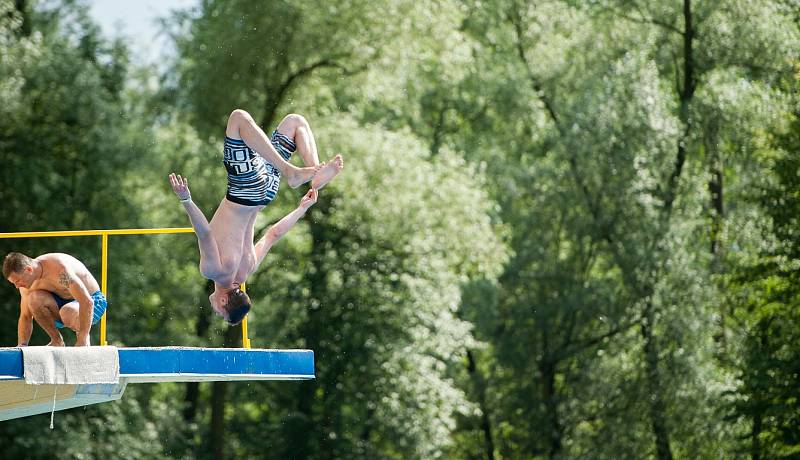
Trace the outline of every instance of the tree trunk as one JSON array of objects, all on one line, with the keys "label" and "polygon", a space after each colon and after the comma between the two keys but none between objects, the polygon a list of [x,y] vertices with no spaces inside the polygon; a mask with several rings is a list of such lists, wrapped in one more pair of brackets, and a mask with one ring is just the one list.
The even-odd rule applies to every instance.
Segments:
[{"label": "tree trunk", "polygon": [[562,450],[563,428],[560,422],[558,411],[558,403],[555,385],[556,369],[555,363],[544,357],[539,365],[539,369],[542,381],[542,399],[545,405],[546,413],[546,418],[548,423],[546,436],[549,444],[548,450],[549,458],[557,458]]},{"label": "tree trunk", "polygon": [[262,117],[261,127],[269,137],[272,133],[273,125],[277,123],[276,118],[277,111],[288,89],[288,86],[281,86],[278,88],[267,92],[263,109],[264,113]]},{"label": "tree trunk", "polygon": [[441,147],[444,135],[446,131],[445,126],[445,118],[447,111],[449,108],[447,101],[444,101],[439,109],[436,123],[433,127],[433,132],[431,148],[431,156],[437,156]]},{"label": "tree trunk", "polygon": [[[213,383],[212,390],[211,411],[211,449],[215,460],[224,460],[225,418],[226,394],[227,382],[218,381]],[[241,337],[241,326],[227,326],[224,337],[224,347],[236,346]]]},{"label": "tree trunk", "polygon": [[658,460],[672,460],[669,436],[666,420],[666,411],[658,367],[658,353],[653,332],[654,316],[652,302],[647,300],[641,326],[641,333],[643,337],[646,369],[646,377],[649,394],[649,409],[652,429],[655,436],[657,456]]},{"label": "tree trunk", "polygon": [[473,385],[477,396],[480,409],[482,414],[481,419],[481,428],[483,432],[486,456],[487,460],[494,460],[494,450],[495,452],[493,437],[491,422],[486,401],[486,384],[481,374],[477,369],[476,362],[473,352],[468,349],[466,353],[468,361],[468,372],[472,378]]},{"label": "tree trunk", "polygon": [[752,460],[761,460],[761,450],[760,441],[759,437],[762,430],[762,416],[759,410],[754,416],[753,423],[751,431],[751,454]]},{"label": "tree trunk", "polygon": [[[318,263],[319,252],[324,240],[324,230],[318,222],[317,216],[322,212],[322,208],[315,207],[310,209],[306,217],[312,239],[310,272],[305,273],[305,280],[310,292],[310,298],[303,299],[307,307],[305,323],[300,327],[300,335],[304,338],[306,347],[315,351],[315,365],[325,359],[325,350],[320,347],[320,336],[325,325],[319,301],[325,297],[324,289],[324,274],[322,268],[322,263]],[[297,393],[297,414],[293,419],[295,423],[297,434],[293,436],[294,442],[287,444],[288,454],[293,458],[311,458],[318,452],[324,455],[333,456],[334,452],[327,452],[323,445],[325,441],[325,431],[319,420],[315,419],[314,412],[315,403],[322,404],[317,398],[317,393],[325,394],[325,378],[317,373],[317,380],[299,383]]]},{"label": "tree trunk", "polygon": [[[679,117],[684,127],[684,131],[677,143],[677,154],[675,162],[675,167],[669,178],[662,220],[666,225],[669,221],[677,193],[678,183],[682,173],[687,154],[687,145],[691,135],[693,126],[690,114],[690,107],[696,88],[696,80],[693,53],[693,46],[695,31],[693,27],[693,20],[691,6],[691,0],[684,0],[683,9],[684,22],[683,41],[683,53],[684,57],[683,68],[683,81],[679,93],[680,104]],[[664,231],[668,230],[665,226]]]},{"label": "tree trunk", "polygon": [[[680,105],[679,117],[685,129],[677,143],[677,152],[674,169],[669,177],[664,202],[660,235],[666,235],[669,231],[669,226],[681,176],[687,155],[687,148],[693,126],[690,114],[690,106],[697,86],[693,53],[694,40],[695,34],[691,4],[691,0],[683,0],[683,9],[684,29],[682,34],[683,42],[683,80],[679,91]],[[657,456],[659,460],[672,460],[669,432],[666,421],[666,409],[658,367],[658,349],[654,334],[654,315],[652,301],[647,297],[641,330],[644,341],[644,351],[648,385],[650,393],[650,412],[651,424],[655,438]],[[656,280],[652,279],[647,291],[651,292]]]},{"label": "tree trunk", "polygon": [[[183,415],[184,419],[188,424],[195,420],[197,412],[197,406],[199,398],[199,382],[188,382],[186,385],[186,391],[184,401],[184,408]],[[210,312],[205,308],[198,308],[198,313],[196,325],[196,336],[202,339],[206,339],[210,324]],[[209,294],[214,290],[214,282],[209,280],[206,284],[206,293]]]},{"label": "tree trunk", "polygon": [[[725,217],[723,195],[723,170],[722,161],[715,145],[706,147],[707,152],[711,152],[710,159],[710,168],[711,178],[708,185],[711,205],[710,248],[712,259],[712,265],[711,272],[717,274],[724,273],[724,250],[721,239]],[[721,302],[718,308],[717,331],[714,332],[714,340],[719,345],[720,355],[723,359],[727,349],[726,336],[726,307],[725,302]],[[719,280],[716,284],[720,291],[724,289],[724,283]]]},{"label": "tree trunk", "polygon": [[369,444],[372,432],[373,424],[373,419],[375,414],[375,410],[369,407],[366,412],[365,419],[360,437],[362,442],[365,447],[364,451],[360,452],[360,453],[364,458],[368,458],[369,450]]},{"label": "tree trunk", "polygon": [[[761,460],[761,453],[762,449],[760,441],[760,435],[763,429],[764,406],[769,403],[764,400],[769,398],[769,395],[765,395],[763,389],[762,382],[770,380],[768,376],[761,367],[756,371],[755,380],[756,384],[752,388],[750,392],[751,403],[754,407],[753,420],[750,437],[751,437],[751,456],[753,460]],[[758,323],[759,335],[759,355],[764,356],[768,355],[769,342],[768,321],[762,321]]]},{"label": "tree trunk", "polygon": [[224,431],[225,427],[224,420],[225,398],[226,382],[212,382],[211,421],[211,448],[214,460],[224,460]]},{"label": "tree trunk", "polygon": [[719,271],[723,250],[720,239],[724,217],[723,186],[723,174],[720,160],[717,153],[715,153],[711,167],[711,178],[708,184],[712,209],[711,240],[711,253],[714,259],[715,271]]},{"label": "tree trunk", "polygon": [[15,0],[15,7],[16,11],[20,14],[22,21],[19,31],[19,35],[26,37],[30,36],[32,32],[32,27],[29,10],[28,0]]}]

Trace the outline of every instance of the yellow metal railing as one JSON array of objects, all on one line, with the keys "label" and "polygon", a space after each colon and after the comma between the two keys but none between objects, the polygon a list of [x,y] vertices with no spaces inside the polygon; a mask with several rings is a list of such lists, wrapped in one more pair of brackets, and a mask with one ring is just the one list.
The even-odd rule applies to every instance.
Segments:
[{"label": "yellow metal railing", "polygon": [[[56,231],[34,232],[24,232],[0,233],[0,239],[15,238],[60,237],[93,236],[102,236],[102,241],[101,286],[101,290],[106,297],[108,297],[107,285],[108,235],[115,235],[171,234],[182,233],[193,233],[193,229],[189,227],[182,228],[163,228],[141,229],[117,229],[95,230]],[[106,334],[106,312],[102,316],[100,324],[100,345],[107,345]],[[245,348],[250,348],[250,341],[247,334],[247,316],[242,320],[242,346]],[[241,290],[245,290],[244,283]]]},{"label": "yellow metal railing", "polygon": [[[247,314],[242,321],[242,347],[248,349],[250,348],[250,341],[248,335]],[[240,289],[244,292],[246,292],[246,283],[241,283]]]}]

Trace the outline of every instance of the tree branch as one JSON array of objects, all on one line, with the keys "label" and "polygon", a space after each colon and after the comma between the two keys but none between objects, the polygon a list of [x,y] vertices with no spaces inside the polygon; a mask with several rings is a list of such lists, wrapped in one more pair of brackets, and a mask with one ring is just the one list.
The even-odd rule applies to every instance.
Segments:
[{"label": "tree branch", "polygon": [[641,316],[640,316],[626,323],[621,324],[601,335],[586,339],[578,343],[573,344],[572,348],[567,348],[555,356],[555,359],[559,361],[566,358],[574,355],[583,350],[591,347],[603,341],[604,340],[635,326],[640,324],[641,320]]},{"label": "tree branch", "polygon": [[317,69],[326,67],[344,69],[344,67],[332,58],[325,58],[307,65],[289,74],[287,78],[281,82],[278,87],[271,91],[267,90],[267,98],[265,106],[265,112],[262,119],[262,126],[268,126],[274,118],[275,111],[282,101],[285,95],[292,86],[298,79],[311,73]]},{"label": "tree branch", "polygon": [[632,5],[638,15],[639,16],[632,16],[621,9],[617,6],[613,6],[601,8],[601,12],[609,13],[631,22],[642,24],[649,24],[658,26],[670,32],[682,35],[684,32],[674,25],[649,16],[644,13],[638,3],[633,2]]}]

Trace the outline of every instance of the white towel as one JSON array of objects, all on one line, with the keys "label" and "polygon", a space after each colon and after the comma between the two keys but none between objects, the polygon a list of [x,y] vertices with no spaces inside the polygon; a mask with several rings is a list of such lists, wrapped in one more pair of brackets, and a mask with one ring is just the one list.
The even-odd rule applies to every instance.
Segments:
[{"label": "white towel", "polygon": [[119,359],[116,347],[108,346],[76,347],[64,347],[35,346],[21,348],[23,353],[24,377],[27,384],[84,384],[119,383]]}]

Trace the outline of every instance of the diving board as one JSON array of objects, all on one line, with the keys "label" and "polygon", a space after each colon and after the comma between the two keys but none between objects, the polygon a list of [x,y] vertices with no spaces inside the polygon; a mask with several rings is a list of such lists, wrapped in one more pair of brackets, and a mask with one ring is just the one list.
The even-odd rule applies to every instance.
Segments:
[{"label": "diving board", "polygon": [[119,367],[119,383],[100,384],[29,385],[25,381],[23,352],[21,348],[0,348],[0,421],[48,412],[52,410],[55,402],[55,410],[60,410],[114,400],[121,398],[128,383],[273,380],[306,380],[315,378],[313,350],[289,350],[221,348],[159,347],[155,348],[118,348]]}]

